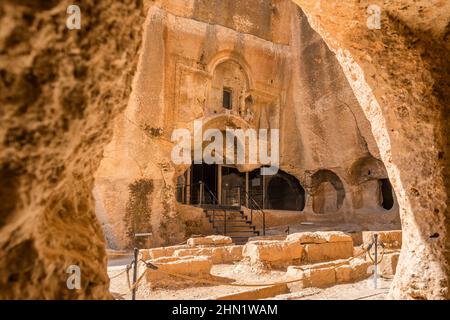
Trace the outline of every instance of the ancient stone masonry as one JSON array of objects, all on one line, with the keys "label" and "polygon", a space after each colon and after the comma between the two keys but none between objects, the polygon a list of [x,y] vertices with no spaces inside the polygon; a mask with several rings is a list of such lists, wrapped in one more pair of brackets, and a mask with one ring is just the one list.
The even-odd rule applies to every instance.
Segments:
[{"label": "ancient stone masonry", "polygon": [[[289,292],[293,293],[306,288],[325,288],[339,284],[360,281],[369,277],[373,272],[373,247],[368,254],[369,245],[373,243],[374,232],[362,232],[363,245],[355,247],[351,236],[344,232],[328,231],[295,233],[279,240],[253,240],[243,245],[234,245],[229,237],[213,236],[189,238],[186,245],[165,247],[140,250],[140,257],[144,262],[140,263],[139,274],[144,274],[143,281],[138,284],[138,293],[148,298],[160,290],[178,290],[208,286],[243,285],[244,291],[232,297],[236,299],[256,298],[261,295],[272,296]],[[384,277],[392,277],[396,270],[401,242],[401,231],[377,231],[380,243],[383,243],[382,260],[378,254],[377,261],[381,262],[378,266],[378,274]],[[263,275],[276,274],[273,272],[283,273],[274,281],[266,282],[266,292],[253,291],[252,287],[264,286]],[[261,276],[260,281],[242,281],[234,282],[232,278],[244,273],[249,277],[253,274]],[[217,273],[217,270],[226,270],[226,265],[232,265],[232,271]],[[144,265],[149,262],[159,270],[153,270]]]}]

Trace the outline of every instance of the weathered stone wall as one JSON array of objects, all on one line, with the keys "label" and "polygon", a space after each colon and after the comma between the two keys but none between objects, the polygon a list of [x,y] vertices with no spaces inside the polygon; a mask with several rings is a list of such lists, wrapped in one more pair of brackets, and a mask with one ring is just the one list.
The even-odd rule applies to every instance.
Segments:
[{"label": "weathered stone wall", "polygon": [[[397,298],[432,299],[449,297],[449,233],[448,212],[450,188],[449,183],[449,95],[448,24],[450,17],[450,4],[446,1],[321,1],[295,0],[307,14],[312,25],[324,38],[327,43],[336,54],[371,126],[382,159],[386,167],[399,201],[403,232],[403,245],[391,296]],[[381,30],[370,30],[367,26],[367,5],[376,3],[381,7]]]},{"label": "weathered stone wall", "polygon": [[[0,201],[0,299],[100,299],[109,298],[105,248],[102,230],[94,212],[94,203],[91,193],[94,181],[93,175],[102,157],[103,147],[111,137],[113,120],[117,114],[123,111],[129,96],[141,39],[141,9],[136,1],[88,0],[81,2],[82,29],[70,31],[66,27],[66,10],[72,1],[7,1],[0,1]],[[65,271],[71,264],[81,267],[81,290],[69,290],[65,282],[69,276]]]}]

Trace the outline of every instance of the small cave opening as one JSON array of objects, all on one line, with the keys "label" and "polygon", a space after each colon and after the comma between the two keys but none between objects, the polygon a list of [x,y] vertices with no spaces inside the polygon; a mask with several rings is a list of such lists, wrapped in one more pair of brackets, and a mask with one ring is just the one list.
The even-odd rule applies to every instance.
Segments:
[{"label": "small cave opening", "polygon": [[267,188],[267,207],[271,209],[282,210],[303,211],[305,204],[305,191],[304,189],[296,178],[280,170],[276,175],[269,180]]},{"label": "small cave opening", "polygon": [[379,180],[380,186],[380,203],[383,208],[387,210],[390,210],[394,205],[394,198],[393,189],[389,179],[381,179]]},{"label": "small cave opening", "polygon": [[340,178],[333,172],[329,170],[322,169],[313,174],[312,178],[313,192],[313,211],[316,213],[333,213],[338,211],[341,207],[344,201],[346,195],[345,191],[344,186]]}]

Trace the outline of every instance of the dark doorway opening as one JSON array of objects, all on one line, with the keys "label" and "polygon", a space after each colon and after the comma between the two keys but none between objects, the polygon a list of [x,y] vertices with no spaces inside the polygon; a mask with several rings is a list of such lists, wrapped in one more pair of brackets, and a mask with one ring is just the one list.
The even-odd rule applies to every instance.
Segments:
[{"label": "dark doorway opening", "polygon": [[227,109],[232,109],[232,93],[231,89],[225,88],[223,90],[223,107]]},{"label": "dark doorway opening", "polygon": [[381,204],[384,209],[389,210],[393,207],[394,203],[394,198],[392,186],[389,180],[390,179],[380,179],[381,200]]},{"label": "dark doorway opening", "polygon": [[243,193],[245,189],[245,173],[241,173],[237,168],[224,166],[222,168],[222,195],[221,203],[224,205],[243,205]]},{"label": "dark doorway opening", "polygon": [[267,205],[268,209],[285,210],[302,211],[305,206],[305,191],[296,178],[284,172],[280,171],[269,180],[267,188]]},{"label": "dark doorway opening", "polygon": [[[191,167],[192,173],[192,178],[191,182],[192,186],[190,191],[191,199],[191,204],[200,204],[200,189],[199,185],[200,181],[204,184],[204,192],[202,202],[205,203],[214,203],[214,196],[217,198],[217,165],[213,164],[209,165],[210,164],[201,163],[203,164],[193,164]],[[215,195],[211,195],[211,193]]]}]

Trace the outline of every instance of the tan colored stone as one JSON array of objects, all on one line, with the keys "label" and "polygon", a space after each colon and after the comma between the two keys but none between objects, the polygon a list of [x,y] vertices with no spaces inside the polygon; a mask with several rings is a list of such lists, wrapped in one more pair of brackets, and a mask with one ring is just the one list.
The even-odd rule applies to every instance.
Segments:
[{"label": "tan colored stone", "polygon": [[224,254],[223,263],[236,262],[242,260],[243,256],[243,250],[244,246],[242,245],[237,245],[233,246],[228,246],[224,248],[225,253]]},{"label": "tan colored stone", "polygon": [[365,231],[362,233],[364,246],[372,243],[373,241],[373,236],[375,233],[378,234],[378,240],[384,244],[386,248],[395,249],[400,249],[402,244],[402,231],[400,230],[394,230],[390,231]]},{"label": "tan colored stone", "polygon": [[244,245],[243,253],[243,257],[249,258],[251,264],[265,263],[274,266],[289,264],[301,259],[303,248],[298,242],[294,241],[263,240],[261,241],[250,242]]},{"label": "tan colored stone", "polygon": [[316,232],[304,232],[291,234],[286,237],[286,240],[291,241],[297,241],[303,244],[313,243],[318,244],[328,242],[344,242],[353,241],[351,236],[339,231],[318,231]]},{"label": "tan colored stone", "polygon": [[[320,37],[309,25],[307,19],[292,2],[287,0],[273,1],[248,0],[232,2],[219,12],[209,12],[211,1],[187,0],[175,4],[165,1],[148,1],[140,63],[134,79],[134,88],[127,111],[116,120],[113,141],[108,145],[104,158],[96,176],[97,206],[101,208],[99,216],[107,232],[108,242],[120,249],[130,241],[127,224],[130,219],[123,219],[124,211],[140,212],[129,205],[136,195],[128,189],[143,179],[154,186],[146,196],[151,212],[146,211],[144,222],[150,224],[153,233],[151,247],[179,243],[193,232],[211,234],[200,208],[182,208],[174,199],[177,178],[187,169],[188,165],[175,165],[171,160],[171,153],[174,143],[169,143],[173,128],[183,128],[193,133],[193,120],[203,120],[203,133],[208,129],[223,130],[227,127],[259,129],[268,127],[279,128],[281,133],[280,168],[300,180],[302,185],[315,190],[311,197],[313,204],[320,202],[319,209],[323,214],[311,214],[314,209],[308,204],[303,211],[316,221],[338,220],[357,218],[358,211],[372,211],[359,219],[398,225],[398,207],[386,213],[379,203],[378,178],[387,177],[369,124],[355,97],[335,56]],[[349,178],[349,168],[354,163],[366,158],[369,153],[380,163],[369,188],[350,183],[335,190],[336,186]],[[305,220],[305,215],[286,211],[266,214],[266,226],[298,223]],[[228,111],[221,105],[224,87],[233,88],[233,109]],[[336,181],[317,181],[311,177],[324,169],[336,173]],[[242,115],[245,94],[251,99],[250,116]],[[236,49],[235,39],[242,37],[246,50]],[[352,200],[356,189],[365,195],[361,201]],[[262,219],[254,219],[255,226],[260,231]],[[304,149],[312,153],[310,157],[302,157]],[[321,63],[311,65],[312,56]],[[264,30],[265,38],[254,37]],[[257,7],[254,17],[247,15]],[[286,38],[282,45],[278,42],[281,37]],[[156,90],[148,90],[149,82]],[[309,75],[314,75],[315,81],[311,82]],[[340,99],[328,99],[332,95]]]},{"label": "tan colored stone", "polygon": [[[180,77],[186,77],[184,83],[201,87],[201,72],[170,74],[176,63],[168,60],[175,50],[194,53],[181,59],[203,66],[211,59],[214,44],[222,51],[237,51],[235,39],[241,36],[249,64],[264,66],[278,60],[273,67],[261,72],[254,83],[267,83],[269,75],[284,65],[298,72],[291,77],[284,71],[282,79],[293,79],[294,86],[282,91],[296,93],[281,101],[302,101],[301,107],[287,103],[283,108],[293,117],[272,117],[282,120],[289,154],[283,155],[284,166],[303,176],[302,168],[336,167],[362,154],[377,153],[373,140],[380,149],[378,155],[385,163],[401,208],[405,239],[398,271],[391,293],[394,298],[444,299],[449,297],[449,255],[442,252],[448,243],[448,155],[448,63],[445,55],[448,50],[447,28],[450,3],[444,2],[440,8],[430,1],[422,0],[408,3],[398,0],[381,2],[383,15],[381,30],[367,28],[367,4],[359,1],[322,1],[296,0],[307,14],[310,22],[336,54],[329,60],[329,53],[315,34],[308,33],[306,19],[289,24],[298,29],[277,28],[297,36],[278,35],[283,44],[293,43],[292,49],[286,53],[293,61],[282,59],[283,47],[271,44],[269,27],[258,29],[256,21],[265,21],[263,15],[255,13],[256,19],[225,19],[223,15],[214,19],[227,26],[190,21],[189,16],[174,17],[163,8],[147,19],[141,61],[157,61],[151,64],[142,63],[138,70],[129,106],[113,134],[123,138],[125,143],[116,138],[104,156],[110,161],[104,172],[117,173],[102,193],[117,201],[104,207],[115,217],[111,224],[120,223],[128,201],[128,187],[141,179],[153,182],[154,191],[147,194],[152,213],[156,245],[167,241],[168,233],[184,239],[171,194],[176,170],[169,165],[166,142],[176,120],[165,115],[180,114],[195,115],[191,119],[202,113],[200,89],[176,106],[196,103],[196,110],[175,110],[170,101],[189,92],[188,86],[176,93],[168,91]],[[1,82],[0,99],[10,110],[2,113],[1,190],[8,190],[2,197],[0,278],[1,298],[109,298],[103,236],[94,214],[92,194],[93,179],[103,148],[112,132],[114,118],[122,111],[127,98],[141,42],[139,6],[104,0],[103,4],[85,7],[90,19],[101,22],[84,37],[89,45],[82,49],[71,39],[61,47],[57,43],[64,28],[36,30],[35,37],[18,37],[17,30],[27,25],[31,14],[33,25],[46,25],[52,21],[55,3],[0,2],[1,22],[6,19],[11,27],[2,31],[0,68],[8,81]],[[302,100],[311,97],[325,97],[323,87],[308,90],[307,81],[321,87],[325,81],[312,81],[310,76],[323,69],[326,63],[339,68],[335,56],[342,65],[337,74],[343,70],[360,104],[359,108],[344,77],[338,77],[329,82],[343,84],[332,91],[350,93],[332,105],[321,99]],[[65,276],[65,267],[74,263],[93,271],[84,275],[92,286],[71,293],[60,280]],[[294,157],[303,147],[314,152],[308,159],[320,159],[304,165]],[[122,24],[120,30],[115,30],[98,18],[110,13]],[[325,64],[313,64],[299,53],[313,53],[318,49],[328,54],[317,56]],[[263,37],[261,50],[255,52],[247,42],[248,38]],[[81,57],[84,65],[72,72],[60,69]],[[297,43],[306,43],[309,37],[320,45],[303,50]],[[361,118],[361,108],[368,119],[374,137],[357,131],[367,132],[367,121]],[[353,130],[327,129],[341,123],[352,126]],[[45,279],[41,286],[49,289],[43,293],[32,279]],[[206,40],[202,30],[217,41],[212,44]],[[45,42],[36,47],[32,39],[41,39]],[[351,110],[343,114],[341,101]],[[232,34],[226,44],[221,34]],[[180,36],[188,45],[180,49]],[[306,64],[319,66],[313,70],[304,68]],[[27,269],[22,270],[23,260],[17,257],[25,257]],[[11,277],[18,278],[12,286],[7,282]],[[106,38],[100,45],[91,39]],[[210,15],[199,9],[204,20]],[[208,43],[206,49],[193,43]],[[52,110],[42,116],[37,110]],[[208,52],[200,58],[195,57],[200,52]],[[166,135],[158,141],[160,131]],[[49,56],[54,63],[46,63]]]},{"label": "tan colored stone", "polygon": [[302,232],[298,233],[294,233],[287,236],[286,239],[288,241],[297,241],[302,244],[307,243],[325,243],[326,241],[325,239],[315,232]]},{"label": "tan colored stone", "polygon": [[[441,7],[436,7],[434,2],[423,0],[406,2],[401,0],[380,1],[381,25],[379,31],[368,27],[368,3],[354,0],[344,1],[337,0],[321,2],[306,0],[294,0],[306,14],[313,28],[321,34],[328,45],[335,53],[364,113],[371,124],[371,129],[379,147],[380,157],[385,165],[400,207],[403,237],[402,249],[397,272],[390,293],[390,298],[403,299],[449,299],[450,295],[450,255],[442,253],[449,243],[448,202],[450,192],[449,179],[450,157],[446,157],[450,134],[448,106],[449,97],[448,82],[448,61],[445,57],[449,49],[449,42],[447,37],[450,14],[450,1],[440,2]],[[405,83],[412,89],[404,92]]]},{"label": "tan colored stone", "polygon": [[391,276],[395,275],[400,254],[399,252],[395,252],[397,253],[393,253],[385,254],[384,258],[383,259],[379,265],[379,270],[380,274],[384,275]]},{"label": "tan colored stone", "polygon": [[326,240],[326,242],[351,242],[353,241],[351,236],[340,231],[319,231],[315,233],[320,237]]},{"label": "tan colored stone", "polygon": [[174,251],[173,255],[178,257],[189,256],[207,256],[211,257],[213,264],[224,264],[239,261],[242,259],[242,254],[243,246],[239,245],[232,245],[234,246],[215,247],[180,249]]},{"label": "tan colored stone", "polygon": [[[138,2],[122,2],[107,0],[100,2],[82,2],[81,7],[83,41],[78,41],[76,34],[69,35],[64,21],[68,4],[61,1],[0,1],[0,109],[0,268],[0,300],[8,299],[110,299],[104,231],[96,216],[93,196],[94,176],[102,157],[104,148],[113,133],[114,119],[126,108],[131,90],[131,84],[137,65],[142,37],[143,16]],[[67,290],[68,267],[78,265],[82,273],[81,290]],[[113,30],[110,20],[103,17],[109,17],[120,24],[120,28]],[[92,27],[87,27],[88,21],[96,21]]]},{"label": "tan colored stone", "polygon": [[171,246],[167,247],[163,247],[147,249],[141,249],[140,252],[141,258],[145,260],[152,259],[152,260],[158,258],[172,256],[176,250],[186,248],[186,246]]},{"label": "tan colored stone", "polygon": [[320,267],[304,269],[304,270],[294,267],[288,267],[286,275],[292,278],[298,277],[297,278],[301,279],[300,286],[304,288],[309,287],[318,287],[318,288],[330,286],[336,284],[336,278],[335,271],[333,267],[326,267],[320,268]]},{"label": "tan colored stone", "polygon": [[312,263],[326,261],[341,259],[350,258],[353,254],[353,241],[348,241],[346,242],[335,242],[316,244],[308,244],[304,245],[304,253],[302,259],[303,262]]},{"label": "tan colored stone", "polygon": [[350,235],[352,238],[354,246],[361,246],[363,243],[362,232],[349,232],[348,235]]},{"label": "tan colored stone", "polygon": [[349,265],[342,265],[344,266],[337,267],[335,271],[336,281],[336,283],[344,283],[351,282],[353,279],[353,268]]},{"label": "tan colored stone", "polygon": [[[210,277],[210,272],[213,264],[211,257],[205,256],[186,256],[182,257],[162,257],[151,261],[151,263],[158,267],[160,270],[172,273],[193,277],[207,278]],[[148,270],[145,276],[146,281],[143,284],[144,287],[155,288],[179,288],[196,282],[193,280],[185,279],[155,271]],[[145,269],[144,265],[139,266],[142,273]]]},{"label": "tan colored stone", "polygon": [[343,265],[336,268],[336,283],[354,282],[369,277],[368,269],[370,265],[370,262],[368,262],[363,259],[354,259],[348,264]]},{"label": "tan colored stone", "polygon": [[211,235],[213,236],[201,237],[191,238],[187,240],[187,242],[188,246],[192,247],[199,246],[212,246],[223,245],[232,244],[232,240],[230,237],[218,235]]},{"label": "tan colored stone", "polygon": [[296,266],[289,266],[286,275],[291,279],[297,278],[301,280],[297,283],[289,284],[290,288],[294,291],[308,287],[322,287],[331,286],[340,283],[345,283],[359,281],[369,276],[368,269],[370,263],[369,263],[363,259],[355,259],[349,262],[344,259],[338,260],[328,262],[316,263],[308,265]]}]

